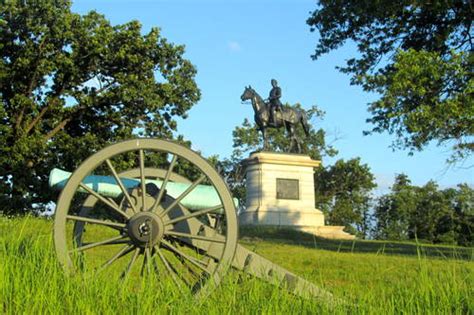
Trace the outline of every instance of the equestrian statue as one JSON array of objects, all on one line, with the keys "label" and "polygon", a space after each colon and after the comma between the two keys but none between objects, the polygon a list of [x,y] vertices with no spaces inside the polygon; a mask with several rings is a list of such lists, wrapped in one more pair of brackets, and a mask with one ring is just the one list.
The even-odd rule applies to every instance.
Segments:
[{"label": "equestrian statue", "polygon": [[268,150],[268,141],[266,135],[266,128],[278,128],[285,127],[289,138],[290,138],[290,146],[287,152],[296,153],[302,153],[302,142],[296,134],[296,127],[300,122],[307,138],[309,135],[310,126],[308,123],[306,113],[304,110],[293,107],[282,106],[280,101],[281,95],[281,89],[275,79],[271,79],[272,88],[269,94],[268,100],[266,101],[250,86],[246,87],[241,97],[242,102],[250,100],[255,113],[254,118],[259,130],[262,134],[264,145],[262,150]]}]

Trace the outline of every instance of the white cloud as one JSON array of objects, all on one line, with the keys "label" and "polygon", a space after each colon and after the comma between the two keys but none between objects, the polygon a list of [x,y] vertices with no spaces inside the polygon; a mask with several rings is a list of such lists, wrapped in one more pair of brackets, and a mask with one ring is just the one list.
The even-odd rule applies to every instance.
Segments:
[{"label": "white cloud", "polygon": [[228,49],[233,52],[238,52],[242,50],[242,49],[239,43],[235,41],[229,41],[227,47],[228,45]]}]

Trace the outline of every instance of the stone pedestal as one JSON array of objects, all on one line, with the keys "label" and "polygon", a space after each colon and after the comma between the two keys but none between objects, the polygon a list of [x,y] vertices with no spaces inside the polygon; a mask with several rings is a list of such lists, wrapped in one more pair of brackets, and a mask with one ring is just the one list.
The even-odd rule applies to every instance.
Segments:
[{"label": "stone pedestal", "polygon": [[251,154],[243,163],[246,169],[246,178],[247,192],[246,209],[239,214],[240,225],[274,226],[295,229],[329,238],[339,238],[350,239],[355,237],[342,231],[343,227],[325,226],[323,213],[314,207],[315,203],[314,190],[314,168],[320,166],[320,161],[313,160],[307,155],[260,152]]}]

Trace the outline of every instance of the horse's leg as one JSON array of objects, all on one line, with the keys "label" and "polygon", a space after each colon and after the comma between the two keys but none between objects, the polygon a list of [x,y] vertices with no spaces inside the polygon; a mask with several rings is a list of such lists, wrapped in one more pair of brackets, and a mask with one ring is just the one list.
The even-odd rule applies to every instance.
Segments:
[{"label": "horse's leg", "polygon": [[[301,144],[300,140],[296,134],[296,126],[293,124],[289,123],[289,128],[291,139],[291,148],[292,152],[296,149],[296,153],[301,153]],[[296,146],[296,148],[294,147]]]},{"label": "horse's leg", "polygon": [[301,147],[300,140],[296,133],[296,126],[297,122],[296,121],[294,125],[293,123],[291,127],[292,129],[294,140],[295,145],[296,143],[296,153],[301,153]]},{"label": "horse's leg", "polygon": [[301,122],[304,132],[307,138],[308,137],[310,136],[310,126],[308,122],[306,113],[305,111],[301,111],[299,121]]},{"label": "horse's leg", "polygon": [[300,140],[297,136],[295,139],[296,140],[297,148],[297,153],[302,153],[301,141]]},{"label": "horse's leg", "polygon": [[264,151],[268,150],[268,143],[266,135],[266,130],[265,130],[266,128],[262,126],[260,130],[261,130],[262,134],[263,142],[263,149]]},{"label": "horse's leg", "polygon": [[290,153],[293,152],[294,142],[294,129],[292,127],[291,123],[287,122],[284,123],[284,124],[287,131],[287,134],[290,139],[290,143],[289,150]]}]

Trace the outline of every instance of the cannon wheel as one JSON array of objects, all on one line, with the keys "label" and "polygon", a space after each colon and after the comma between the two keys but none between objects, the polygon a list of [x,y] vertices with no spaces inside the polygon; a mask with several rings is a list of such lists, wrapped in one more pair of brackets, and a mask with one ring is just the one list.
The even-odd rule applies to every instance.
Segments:
[{"label": "cannon wheel", "polygon": [[[172,142],[158,139],[134,139],[109,146],[91,156],[79,166],[69,179],[57,202],[54,227],[54,238],[57,255],[64,269],[71,274],[83,268],[88,272],[109,272],[117,275],[124,279],[129,279],[131,274],[138,272],[140,259],[142,263],[140,274],[154,274],[154,276],[171,278],[173,283],[181,290],[202,296],[206,294],[219,283],[231,264],[237,247],[238,231],[236,213],[232,197],[223,180],[210,164],[198,154],[187,148]],[[220,204],[193,212],[183,206],[180,202],[201,183],[213,186],[219,197]],[[121,196],[116,198],[101,196],[82,182],[88,176],[106,169],[115,180],[122,192]],[[197,177],[181,195],[173,198],[166,194],[166,186],[170,181],[189,182],[189,180],[176,174],[173,170],[179,167],[180,163],[189,163],[198,172]],[[168,162],[165,169],[157,169],[146,165],[146,157],[155,154],[166,154]],[[117,172],[114,163],[126,155],[136,155],[136,164],[128,169]],[[218,228],[206,219],[209,214],[220,213],[222,225]],[[138,184],[132,189],[123,186],[123,177],[138,178]],[[92,239],[84,240],[84,230],[102,229],[106,232],[91,233]],[[160,178],[162,186],[150,185],[146,180]],[[79,211],[73,209],[77,200],[83,200]]]}]

